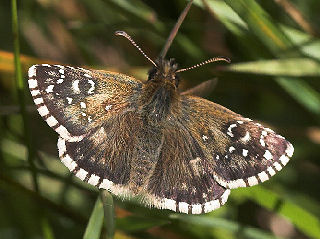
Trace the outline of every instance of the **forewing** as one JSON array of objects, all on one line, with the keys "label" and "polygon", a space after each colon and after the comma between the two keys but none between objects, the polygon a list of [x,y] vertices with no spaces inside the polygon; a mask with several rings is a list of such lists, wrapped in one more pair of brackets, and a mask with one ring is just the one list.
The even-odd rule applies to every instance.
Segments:
[{"label": "forewing", "polygon": [[107,120],[114,114],[134,108],[135,98],[141,87],[141,83],[134,79],[125,75],[106,71],[88,70],[82,68],[66,66],[42,64],[30,67],[29,72],[29,85],[30,91],[39,113],[48,124],[51,127],[63,138],[71,142],[81,141],[86,134],[93,128],[97,127],[102,122]]},{"label": "forewing", "polygon": [[201,98],[187,96],[182,99],[184,110],[181,115],[182,124],[191,129],[193,136],[199,143],[203,153],[208,160],[209,164],[214,168],[214,177],[219,184],[227,188],[232,188],[252,186],[269,179],[284,167],[288,162],[294,151],[293,146],[287,140],[270,129],[264,127],[260,124],[233,112],[219,105]]}]

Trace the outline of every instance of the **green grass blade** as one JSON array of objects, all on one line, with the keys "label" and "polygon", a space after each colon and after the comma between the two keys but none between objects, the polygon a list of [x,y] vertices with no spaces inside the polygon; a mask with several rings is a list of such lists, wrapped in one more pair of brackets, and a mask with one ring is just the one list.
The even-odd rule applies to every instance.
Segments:
[{"label": "green grass blade", "polygon": [[302,105],[311,112],[320,116],[320,93],[315,90],[309,85],[305,82],[298,79],[294,79],[292,78],[290,79],[282,77],[278,77],[276,80],[280,85]]},{"label": "green grass blade", "polygon": [[54,234],[51,227],[50,226],[49,221],[48,223],[48,218],[44,217],[42,219],[42,226],[43,234],[45,239],[55,239]]},{"label": "green grass blade", "polygon": [[293,46],[291,42],[287,36],[282,32],[282,30],[273,23],[269,15],[257,4],[255,0],[240,0],[236,1],[230,0],[224,0],[247,24],[249,28],[260,40],[274,55],[281,56],[285,56],[288,49]]},{"label": "green grass blade", "polygon": [[102,199],[104,213],[106,232],[106,237],[107,239],[111,239],[114,237],[115,231],[115,217],[114,206],[113,197],[111,193],[106,190],[102,190],[100,193],[101,201]]},{"label": "green grass blade", "polygon": [[[301,56],[300,51],[304,54],[302,50],[294,52],[290,52],[294,45],[281,28],[272,22],[268,14],[253,0],[238,0],[240,1],[224,0],[238,15],[243,20],[241,21],[236,18],[228,18],[224,15],[220,15],[219,18],[228,27],[232,26],[230,30],[237,33],[238,36],[245,37],[246,29],[239,26],[245,22],[249,30],[255,34],[270,52],[276,57],[283,58],[289,55],[292,56]],[[318,115],[319,113],[319,107],[317,107],[319,100],[318,92],[314,91],[308,83],[284,77],[279,80],[275,79],[293,98],[311,112]],[[251,55],[254,56],[254,49],[246,47],[247,50],[253,52]],[[309,67],[314,69],[315,65],[311,66],[309,61]],[[306,95],[302,95],[302,91],[308,94]],[[220,11],[219,14],[224,14],[224,11]],[[233,24],[235,20],[237,24]]]},{"label": "green grass blade", "polygon": [[242,225],[237,222],[235,222],[221,218],[214,217],[208,216],[186,215],[182,214],[172,214],[171,213],[170,218],[179,220],[187,223],[192,225],[205,227],[210,228],[215,228],[224,229],[228,231],[229,232],[237,233],[238,237],[257,239],[255,238],[268,239],[272,239],[279,238],[271,235],[271,234],[258,229]]},{"label": "green grass blade", "polygon": [[22,76],[21,64],[20,59],[19,33],[18,19],[17,10],[17,4],[16,0],[11,0],[12,18],[12,30],[13,34],[14,54],[15,77],[19,104],[20,106],[20,110],[22,115],[24,132],[24,136],[26,140],[26,144],[28,149],[28,161],[30,165],[32,176],[34,189],[39,192],[39,187],[36,174],[34,158],[35,154],[34,148],[32,143],[30,131],[29,130],[28,117],[25,104],[25,97],[24,93],[25,87],[24,80]]},{"label": "green grass blade", "polygon": [[249,189],[238,189],[233,191],[233,197],[240,199],[244,197],[248,198],[254,201],[260,205],[279,214],[284,216],[290,221],[298,228],[307,235],[313,238],[320,238],[320,221],[316,216],[290,201],[274,192],[265,188],[261,186],[256,186]]},{"label": "green grass blade", "polygon": [[148,217],[128,216],[127,217],[121,218],[117,220],[117,227],[124,231],[129,232],[145,231],[146,230],[155,227],[160,227],[162,226],[170,223],[170,221],[161,219]]},{"label": "green grass blade", "polygon": [[122,8],[129,12],[135,16],[142,19],[142,20],[147,22],[152,21],[152,20],[154,17],[154,12],[145,4],[141,1],[137,1],[133,2],[124,0],[111,0],[111,2],[112,2],[121,8]]},{"label": "green grass blade", "polygon": [[320,53],[319,55],[320,49],[320,40],[306,33],[284,25],[281,25],[281,28],[286,35],[291,39],[295,46],[294,50],[298,50],[304,55],[310,57],[314,59],[320,60]]},{"label": "green grass blade", "polygon": [[261,60],[252,62],[240,63],[233,64],[226,67],[229,70],[237,72],[250,73],[266,75],[275,76],[283,76],[302,77],[306,76],[319,77],[320,75],[320,63],[311,59],[307,58],[286,58],[288,59],[265,60]]},{"label": "green grass blade", "polygon": [[103,214],[103,205],[101,200],[100,197],[97,197],[97,199],[93,209],[87,226],[84,234],[83,239],[99,239],[102,228],[104,215]]},{"label": "green grass blade", "polygon": [[244,63],[233,64],[227,67],[227,69],[233,71],[238,72],[259,74],[266,75],[276,76],[276,80],[280,86],[281,86],[302,105],[311,112],[317,115],[320,115],[320,93],[315,90],[306,83],[306,82],[296,78],[280,77],[278,76],[289,76],[298,77],[307,76],[320,77],[320,65],[318,62],[308,58],[290,58],[288,59],[268,60]]}]

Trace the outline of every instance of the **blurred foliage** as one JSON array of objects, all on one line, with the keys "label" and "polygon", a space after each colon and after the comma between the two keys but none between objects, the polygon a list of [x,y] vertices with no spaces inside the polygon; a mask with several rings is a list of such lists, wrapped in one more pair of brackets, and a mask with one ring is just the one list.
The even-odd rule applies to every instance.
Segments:
[{"label": "blurred foliage", "polygon": [[[320,80],[320,29],[319,0],[275,0],[271,1],[253,0],[199,0],[194,3],[169,51],[168,56],[176,58],[182,68],[190,66],[213,56],[226,56],[232,59],[232,64],[211,64],[182,74],[184,88],[189,88],[211,78],[218,77],[218,83],[208,98],[236,112],[262,122],[286,137],[295,147],[294,157],[283,170],[269,181],[254,187],[233,190],[226,205],[211,213],[199,216],[177,214],[169,211],[145,208],[133,201],[122,201],[115,198],[116,229],[114,238],[320,238],[320,160]],[[0,1],[0,175],[0,238],[8,239],[15,238],[103,238],[106,229],[102,221],[102,205],[96,189],[73,177],[58,159],[56,148],[57,137],[36,112],[28,90],[15,81],[14,52],[15,41],[12,36],[11,1]],[[26,86],[28,67],[36,63],[57,63],[118,71],[146,80],[148,70],[151,66],[141,54],[124,39],[114,36],[114,30],[126,30],[152,59],[156,58],[181,11],[186,4],[186,0],[164,1],[148,0],[18,0],[18,9],[22,74]],[[25,103],[25,112],[19,109]]]}]

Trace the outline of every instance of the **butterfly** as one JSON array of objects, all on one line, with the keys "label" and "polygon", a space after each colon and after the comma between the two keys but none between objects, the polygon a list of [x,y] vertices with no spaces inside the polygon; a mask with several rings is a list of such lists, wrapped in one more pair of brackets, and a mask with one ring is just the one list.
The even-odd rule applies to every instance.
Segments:
[{"label": "butterfly", "polygon": [[293,154],[294,148],[286,139],[269,129],[222,106],[202,98],[179,91],[180,73],[207,63],[220,60],[229,61],[225,58],[214,58],[189,68],[179,69],[177,63],[172,59],[160,58],[154,62],[145,55],[126,32],[116,32],[117,35],[125,36],[129,40],[149,59],[154,66],[150,71],[146,82],[123,74],[106,71],[67,66],[43,64],[31,66],[28,72],[29,78],[28,82],[32,97],[39,113],[49,126],[58,133],[58,148],[60,160],[73,174],[82,180],[101,189],[105,189],[122,198],[140,197],[142,204],[161,209],[167,209],[177,212],[194,214],[209,213],[225,204],[230,193],[230,189],[253,186],[269,179],[286,165]]}]

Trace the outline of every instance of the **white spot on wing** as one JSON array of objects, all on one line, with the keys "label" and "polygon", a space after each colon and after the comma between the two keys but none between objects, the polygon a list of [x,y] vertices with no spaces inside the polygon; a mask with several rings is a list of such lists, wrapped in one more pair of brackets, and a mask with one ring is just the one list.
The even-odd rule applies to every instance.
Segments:
[{"label": "white spot on wing", "polygon": [[84,136],[85,135],[76,136],[72,136],[66,128],[62,125],[61,125],[56,129],[54,130],[63,138],[70,142],[78,142],[82,140]]},{"label": "white spot on wing", "polygon": [[268,167],[267,170],[271,176],[275,175],[276,174],[275,170],[271,167]]},{"label": "white spot on wing", "polygon": [[263,138],[260,138],[260,143],[264,148],[266,145],[264,141]]},{"label": "white spot on wing", "polygon": [[106,111],[109,111],[112,107],[112,105],[106,105],[105,108]]},{"label": "white spot on wing", "polygon": [[95,82],[94,81],[90,79],[89,81],[88,79],[88,81],[91,86],[89,90],[88,89],[88,94],[90,94],[94,93],[95,87]]},{"label": "white spot on wing", "polygon": [[80,92],[79,84],[79,80],[74,80],[72,84],[72,86],[73,92],[79,94]]},{"label": "white spot on wing", "polygon": [[176,201],[171,199],[164,198],[163,201],[163,205],[162,205],[164,209],[168,209],[174,211],[176,211]]},{"label": "white spot on wing", "polygon": [[229,195],[230,195],[230,191],[228,188],[223,194],[221,197],[221,201],[223,206],[225,204],[227,200]]},{"label": "white spot on wing", "polygon": [[195,204],[193,205],[192,206],[192,214],[201,214],[202,210],[202,205],[200,204]]},{"label": "white spot on wing", "polygon": [[112,188],[113,184],[113,182],[112,182],[107,179],[103,179],[102,183],[100,184],[99,188],[107,189],[107,190]]},{"label": "white spot on wing", "polygon": [[66,167],[71,171],[72,171],[76,168],[77,164],[75,161],[73,161],[71,157],[67,154],[66,156],[61,159],[61,160]]},{"label": "white spot on wing", "polygon": [[38,111],[41,116],[45,116],[49,114],[48,108],[46,106],[42,106],[38,108]]},{"label": "white spot on wing", "polygon": [[206,202],[204,206],[204,212],[207,213],[219,208],[220,208],[221,205],[220,204],[219,200],[215,200],[207,202]]},{"label": "white spot on wing", "polygon": [[29,88],[32,89],[37,87],[37,80],[31,79],[32,80],[28,80]]},{"label": "white spot on wing", "polygon": [[188,203],[184,202],[179,202],[179,212],[184,213],[188,213],[188,209],[189,211],[188,207]]},{"label": "white spot on wing", "polygon": [[203,142],[204,141],[205,141],[209,138],[205,135],[202,135]]},{"label": "white spot on wing", "polygon": [[32,90],[31,93],[32,96],[36,96],[40,94],[40,91],[38,90]]},{"label": "white spot on wing", "polygon": [[88,172],[81,168],[80,169],[76,174],[76,176],[82,180],[83,181],[86,177],[88,173]]},{"label": "white spot on wing", "polygon": [[236,150],[235,149],[232,145],[230,148],[229,146],[229,152],[232,153],[232,152]]},{"label": "white spot on wing", "polygon": [[59,84],[63,83],[64,79],[63,81],[62,76],[60,80],[59,78],[57,81],[57,84]]},{"label": "white spot on wing", "polygon": [[94,174],[92,174],[89,179],[88,182],[90,184],[96,186],[98,184],[100,177]]},{"label": "white spot on wing", "polygon": [[263,156],[265,157],[263,158],[266,158],[268,160],[272,160],[273,158],[273,157],[269,150],[266,150]]},{"label": "white spot on wing", "polygon": [[269,128],[264,128],[267,132],[272,133],[273,133],[275,132],[271,129]]},{"label": "white spot on wing", "polygon": [[56,132],[58,132],[63,138],[67,138],[70,137],[70,134],[64,126],[60,125],[56,130]]},{"label": "white spot on wing", "polygon": [[52,127],[58,124],[58,121],[54,118],[56,117],[51,116],[50,117],[46,119],[46,121],[50,127]]},{"label": "white spot on wing", "polygon": [[247,130],[246,133],[244,137],[240,139],[242,140],[242,141],[246,143],[247,142],[250,140],[250,134]]},{"label": "white spot on wing", "polygon": [[82,108],[86,108],[86,104],[84,102],[80,102],[80,107]]},{"label": "white spot on wing", "polygon": [[246,187],[246,184],[244,180],[242,179],[236,179],[238,180],[234,180],[227,183],[228,187],[232,189],[232,188],[245,187]]},{"label": "white spot on wing", "polygon": [[73,99],[69,97],[66,97],[66,98],[68,102],[68,104],[71,104]]},{"label": "white spot on wing", "polygon": [[237,127],[237,125],[235,124],[231,124],[228,128],[227,133],[230,137],[234,137],[233,133],[232,132],[232,128]]},{"label": "white spot on wing", "polygon": [[86,73],[85,72],[84,76],[90,78],[92,78],[92,76]]},{"label": "white spot on wing", "polygon": [[247,149],[243,149],[242,152],[242,154],[245,158],[248,154],[248,150]]},{"label": "white spot on wing", "polygon": [[46,89],[45,91],[48,93],[52,93],[53,91],[54,85],[49,85]]},{"label": "white spot on wing", "polygon": [[289,157],[293,157],[292,156],[294,152],[294,148],[292,144],[290,142],[289,144],[285,152],[286,152],[286,153]]},{"label": "white spot on wing", "polygon": [[36,69],[37,65],[34,65],[30,67],[28,71],[28,74],[29,78],[35,77],[36,75]]},{"label": "white spot on wing", "polygon": [[274,163],[274,167],[275,167],[277,171],[279,171],[283,168],[282,167],[278,162],[276,162]]},{"label": "white spot on wing", "polygon": [[39,98],[34,99],[34,103],[37,105],[43,103],[44,103],[43,98],[41,97]]},{"label": "white spot on wing", "polygon": [[205,203],[204,206],[204,212],[207,213],[212,211],[218,208],[219,208],[226,203],[227,200],[230,193],[230,191],[228,188],[222,195],[220,198],[221,198],[221,203],[220,205],[219,199],[218,199],[211,201]]},{"label": "white spot on wing", "polygon": [[283,165],[285,165],[289,162],[289,158],[287,156],[283,155],[279,158],[279,159]]},{"label": "white spot on wing", "polygon": [[65,141],[63,138],[59,137],[57,145],[58,147],[59,157],[60,157],[66,152],[66,148]]},{"label": "white spot on wing", "polygon": [[233,133],[228,131],[227,133],[230,137],[234,137]]},{"label": "white spot on wing", "polygon": [[258,176],[260,178],[261,182],[263,182],[269,179],[269,177],[266,172],[263,171],[259,173]]},{"label": "white spot on wing", "polygon": [[251,176],[253,177],[250,177],[246,180],[248,180],[248,184],[251,186],[256,185],[258,184],[258,180],[257,180],[256,176]]}]

